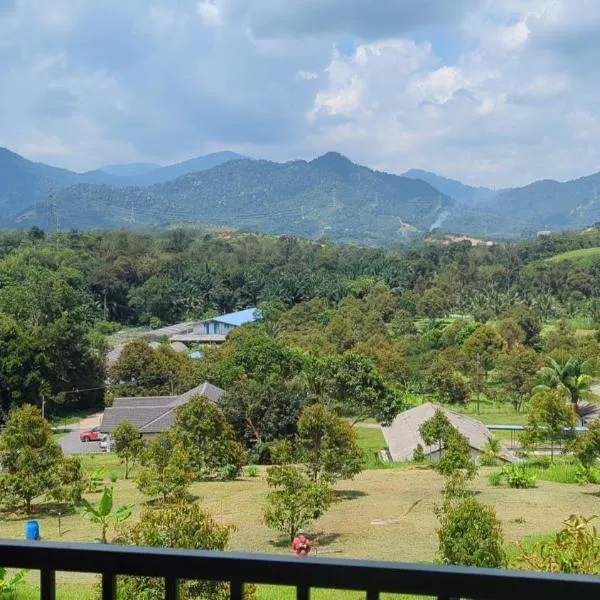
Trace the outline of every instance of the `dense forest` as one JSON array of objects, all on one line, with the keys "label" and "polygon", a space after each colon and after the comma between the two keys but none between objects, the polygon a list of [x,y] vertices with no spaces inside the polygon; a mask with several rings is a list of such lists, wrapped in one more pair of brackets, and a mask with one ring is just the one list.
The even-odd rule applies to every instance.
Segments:
[{"label": "dense forest", "polygon": [[[521,243],[472,248],[468,242],[448,245],[422,242],[408,247],[377,249],[242,233],[222,237],[181,229],[150,233],[123,231],[68,232],[48,234],[35,227],[28,231],[6,231],[0,234],[0,398],[3,414],[14,404],[46,402],[47,410],[59,412],[100,404],[114,393],[169,393],[174,385],[183,391],[206,378],[222,386],[233,399],[229,415],[243,436],[262,443],[280,435],[279,428],[295,423],[295,415],[286,420],[279,410],[297,411],[312,394],[343,405],[352,389],[352,405],[340,408],[351,415],[386,420],[415,394],[433,394],[441,401],[464,402],[476,393],[509,401],[518,409],[528,398],[538,370],[551,356],[559,360],[574,356],[583,361],[600,356],[596,334],[600,316],[600,229],[538,237]],[[113,332],[124,328],[159,325],[197,319],[250,306],[261,306],[265,316],[263,322],[237,331],[222,347],[206,351],[206,359],[195,361],[164,348],[154,351],[144,342],[133,343],[107,374],[105,356]],[[235,407],[261,397],[272,403],[270,419],[260,418],[260,428],[235,412]]]}]

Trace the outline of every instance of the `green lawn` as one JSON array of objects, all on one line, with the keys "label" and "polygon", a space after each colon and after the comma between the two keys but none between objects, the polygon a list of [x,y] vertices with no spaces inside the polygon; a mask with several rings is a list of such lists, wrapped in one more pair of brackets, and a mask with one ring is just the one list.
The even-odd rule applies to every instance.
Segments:
[{"label": "green lawn", "polygon": [[600,259],[600,247],[594,247],[592,248],[588,248],[575,250],[561,253],[546,259],[546,262],[555,262],[572,261],[577,262],[583,266],[589,266]]},{"label": "green lawn", "polygon": [[[434,507],[441,497],[442,479],[433,470],[405,464],[403,469],[375,469],[364,471],[353,480],[340,482],[337,486],[337,498],[330,510],[313,525],[311,533],[317,542],[316,555],[338,557],[425,562],[435,561],[437,542]],[[507,543],[515,543],[526,536],[543,535],[559,529],[564,519],[573,512],[589,515],[597,512],[597,486],[568,484],[539,480],[535,488],[520,490],[491,487],[486,479],[493,468],[483,468],[475,481],[478,499],[495,507],[502,522]],[[192,484],[191,492],[219,523],[234,526],[230,541],[231,550],[287,554],[289,550],[279,535],[267,528],[262,522],[262,508],[267,490],[263,467],[258,478],[244,478],[231,482],[205,482]],[[76,514],[62,515],[60,535],[58,527],[58,515],[44,508],[37,517],[44,540],[91,541],[98,535],[98,529]],[[92,600],[94,577],[59,573],[60,598],[72,600]],[[130,480],[119,479],[115,485],[115,504],[135,503],[133,520],[138,519],[141,507],[146,501]],[[26,515],[10,515],[0,523],[0,537],[23,539]],[[115,455],[83,456],[84,464],[88,470],[103,466],[123,474]],[[376,429],[364,429],[359,432],[363,447],[375,449],[379,443]],[[268,600],[287,600],[287,591],[268,586],[261,589],[259,597]],[[36,597],[37,573],[29,573],[28,586],[19,597],[27,599]],[[360,596],[351,592],[338,594],[323,592],[315,598],[352,599]]]}]

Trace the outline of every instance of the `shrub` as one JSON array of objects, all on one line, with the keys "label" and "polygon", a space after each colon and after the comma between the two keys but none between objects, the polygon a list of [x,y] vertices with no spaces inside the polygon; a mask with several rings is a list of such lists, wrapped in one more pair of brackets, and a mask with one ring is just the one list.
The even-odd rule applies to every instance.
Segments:
[{"label": "shrub", "polygon": [[484,455],[479,456],[478,461],[481,466],[486,466],[488,467],[493,466],[497,466],[499,463],[499,461],[495,456],[487,454],[482,454]]},{"label": "shrub", "polygon": [[152,316],[149,321],[149,325],[151,329],[158,329],[162,326],[162,322],[160,318],[155,316]]},{"label": "shrub", "polygon": [[[130,527],[122,527],[119,543],[134,545],[201,550],[225,550],[232,527],[217,524],[208,513],[196,504],[178,504],[157,509],[147,509],[143,511],[139,522]],[[118,578],[118,600],[162,600],[165,596],[165,588],[164,579],[153,577],[132,577],[124,576]],[[199,581],[186,580],[179,583],[179,597],[191,600],[209,599],[216,600],[224,600],[229,597],[229,584],[223,582]],[[255,586],[246,586],[244,600],[255,597]]]},{"label": "shrub", "polygon": [[114,471],[110,471],[108,475],[109,479],[112,483],[116,483],[118,480],[119,476],[118,472]]},{"label": "shrub", "polygon": [[503,473],[499,471],[495,471],[490,473],[489,472],[488,478],[489,484],[492,486],[496,487],[500,485],[501,485],[503,478]]},{"label": "shrub", "polygon": [[485,567],[503,567],[506,563],[506,557],[503,547],[503,536],[500,522],[497,517],[494,508],[481,503],[472,497],[467,497],[455,506],[447,506],[440,517],[441,526],[438,531],[439,547],[439,553],[443,563]]},{"label": "shrub", "polygon": [[249,477],[253,478],[258,476],[259,472],[259,470],[257,466],[252,464],[249,464],[246,469],[248,477]]},{"label": "shrub", "polygon": [[413,452],[413,461],[416,462],[420,463],[424,462],[425,458],[423,446],[419,443],[415,448]]},{"label": "shrub", "polygon": [[19,571],[10,578],[8,576],[6,568],[0,567],[0,599],[16,598],[15,594],[19,585],[22,584],[25,576],[29,571],[25,569]]},{"label": "shrub", "polygon": [[575,475],[577,483],[581,484],[585,484],[589,483],[596,484],[599,482],[596,474],[594,470],[590,467],[586,466],[580,463],[576,468]]},{"label": "shrub", "polygon": [[517,566],[543,571],[586,574],[600,574],[600,541],[596,529],[590,522],[596,517],[585,518],[579,515],[571,515],[564,523],[565,527],[555,535],[551,541],[538,544],[532,551],[527,551],[520,545],[521,553],[517,560]]},{"label": "shrub", "polygon": [[502,475],[509,488],[525,488],[534,487],[536,479],[534,475],[528,472],[524,466],[513,464],[505,467],[502,471]]},{"label": "shrub", "polygon": [[219,474],[219,478],[223,480],[234,480],[238,476],[240,472],[240,468],[236,465],[232,464],[227,464],[221,468]]}]

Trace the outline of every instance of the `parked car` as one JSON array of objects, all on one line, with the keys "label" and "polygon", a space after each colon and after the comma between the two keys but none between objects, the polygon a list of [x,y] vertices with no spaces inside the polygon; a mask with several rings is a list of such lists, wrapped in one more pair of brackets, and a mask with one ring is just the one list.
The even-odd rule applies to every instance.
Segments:
[{"label": "parked car", "polygon": [[99,426],[98,426],[86,431],[80,433],[80,441],[83,442],[99,441],[102,439],[102,435],[99,430]]},{"label": "parked car", "polygon": [[99,445],[102,450],[106,452],[110,452],[111,450],[111,441],[110,436],[105,434],[106,435],[103,435]]}]

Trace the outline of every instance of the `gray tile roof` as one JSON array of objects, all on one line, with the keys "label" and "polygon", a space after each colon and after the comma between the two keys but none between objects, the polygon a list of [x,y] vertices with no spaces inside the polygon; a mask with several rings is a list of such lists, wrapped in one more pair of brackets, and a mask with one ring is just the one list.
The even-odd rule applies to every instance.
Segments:
[{"label": "gray tile roof", "polygon": [[203,396],[216,403],[225,392],[220,388],[204,381],[204,383],[179,396],[133,397],[114,398],[113,406],[105,409],[102,422],[99,430],[104,433],[110,433],[120,421],[127,419],[143,433],[157,433],[168,429],[173,425],[176,408],[185,404],[192,398],[198,396]]},{"label": "gray tile roof", "polygon": [[143,407],[121,407],[115,408],[111,407],[105,409],[100,429],[101,433],[110,433],[121,421],[126,420],[130,421],[135,427],[141,430],[145,426],[165,413],[165,407]]},{"label": "gray tile roof", "polygon": [[419,443],[423,447],[425,455],[437,452],[437,446],[426,446],[419,432],[419,426],[424,422],[433,417],[437,409],[442,410],[446,415],[453,426],[457,428],[460,433],[466,437],[471,447],[482,452],[491,435],[485,424],[480,421],[452,411],[444,407],[430,403],[426,403],[399,414],[389,426],[381,426],[391,456],[393,461],[411,460],[415,449]]},{"label": "gray tile roof", "polygon": [[114,399],[112,406],[113,408],[140,407],[163,407],[169,405],[172,401],[176,400],[179,396],[152,396],[150,397],[119,397]]}]

